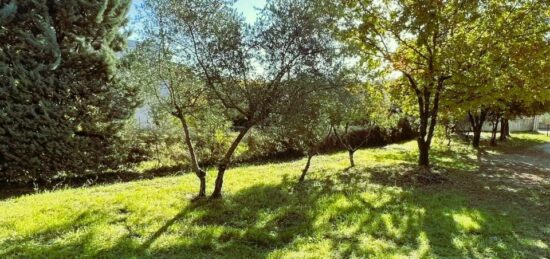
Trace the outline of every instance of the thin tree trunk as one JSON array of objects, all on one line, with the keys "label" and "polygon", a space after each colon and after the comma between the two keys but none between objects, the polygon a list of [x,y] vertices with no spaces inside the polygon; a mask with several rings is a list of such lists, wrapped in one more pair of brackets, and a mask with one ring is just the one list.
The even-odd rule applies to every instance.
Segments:
[{"label": "thin tree trunk", "polygon": [[350,165],[350,167],[355,167],[354,156],[354,154],[355,150],[350,149],[348,150]]},{"label": "thin tree trunk", "polygon": [[200,187],[199,192],[197,198],[201,198],[206,196],[206,172],[200,168],[194,149],[191,139],[189,130],[188,125],[183,115],[180,115],[179,118],[183,128],[184,134],[185,143],[186,143],[191,161],[191,165],[193,170],[199,179],[200,181]]},{"label": "thin tree trunk", "polygon": [[447,147],[451,147],[452,142],[452,138],[451,136],[452,132],[452,128],[448,125],[445,125],[445,137],[447,141]]},{"label": "thin tree trunk", "polygon": [[490,143],[492,146],[496,146],[497,144],[497,137],[498,127],[500,119],[498,116],[493,123],[493,125],[491,139]]},{"label": "thin tree trunk", "polygon": [[211,195],[211,199],[217,199],[222,197],[222,191],[224,174],[229,166],[234,152],[238,146],[241,141],[247,133],[251,127],[247,127],[242,129],[237,137],[233,142],[221,161],[218,166],[218,173],[216,178],[214,191]]},{"label": "thin tree trunk", "polygon": [[299,182],[303,182],[305,179],[307,173],[310,167],[312,157],[314,156],[309,154],[308,153],[308,158],[305,166],[299,179]]}]

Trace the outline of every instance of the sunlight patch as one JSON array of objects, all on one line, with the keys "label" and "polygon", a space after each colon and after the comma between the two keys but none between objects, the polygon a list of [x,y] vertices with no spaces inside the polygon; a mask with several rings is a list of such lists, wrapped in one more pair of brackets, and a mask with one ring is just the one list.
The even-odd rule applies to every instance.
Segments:
[{"label": "sunlight patch", "polygon": [[461,230],[465,232],[477,232],[481,230],[481,226],[477,220],[469,213],[463,212],[459,212],[461,213],[455,213],[451,216],[459,228]]}]

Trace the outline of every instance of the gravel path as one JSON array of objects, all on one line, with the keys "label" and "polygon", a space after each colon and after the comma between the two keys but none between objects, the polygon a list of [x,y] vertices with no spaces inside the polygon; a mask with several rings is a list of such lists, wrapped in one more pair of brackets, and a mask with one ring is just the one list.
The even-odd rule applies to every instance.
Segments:
[{"label": "gravel path", "polygon": [[[550,155],[550,143],[545,144],[540,146],[537,147],[542,150],[548,154]],[[549,158],[550,160],[550,157]]]}]

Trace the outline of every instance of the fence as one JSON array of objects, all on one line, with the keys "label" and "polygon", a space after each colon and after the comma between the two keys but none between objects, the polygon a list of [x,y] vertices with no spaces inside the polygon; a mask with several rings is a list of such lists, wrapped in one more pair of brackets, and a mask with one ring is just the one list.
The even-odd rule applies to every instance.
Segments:
[{"label": "fence", "polygon": [[[533,118],[519,118],[521,119],[510,120],[509,127],[509,128],[511,132],[525,131],[532,131],[534,128],[535,119]],[[482,131],[492,131],[492,124],[489,122],[485,122]],[[500,124],[498,128],[500,131]]]}]

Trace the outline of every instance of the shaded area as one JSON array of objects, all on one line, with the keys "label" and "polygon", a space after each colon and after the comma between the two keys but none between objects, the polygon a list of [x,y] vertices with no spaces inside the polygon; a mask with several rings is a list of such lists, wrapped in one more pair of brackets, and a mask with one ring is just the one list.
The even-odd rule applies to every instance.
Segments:
[{"label": "shaded area", "polygon": [[55,190],[69,188],[88,187],[101,184],[109,184],[129,182],[140,180],[171,176],[180,175],[190,171],[185,165],[177,165],[175,166],[163,166],[145,171],[146,172],[140,173],[131,171],[115,172],[100,174],[86,175],[75,177],[59,179],[53,179],[49,181],[45,181],[39,180],[35,182],[21,183],[8,183],[0,182],[0,200],[17,197],[22,195],[35,193],[46,190]]},{"label": "shaded area", "polygon": [[[123,206],[111,212],[88,210],[77,213],[63,223],[10,239],[0,240],[0,257],[20,256],[27,257],[45,256],[83,256],[110,258],[130,257],[149,258],[167,257],[180,258],[199,258],[334,257],[338,258],[394,256],[412,257],[435,256],[482,258],[542,258],[548,255],[550,206],[548,179],[549,169],[508,157],[516,155],[530,157],[529,150],[507,149],[475,153],[453,148],[434,151],[437,169],[450,180],[433,186],[415,185],[398,179],[414,165],[416,158],[414,153],[403,151],[379,152],[367,157],[374,160],[385,158],[388,164],[378,163],[369,166],[336,170],[321,167],[312,171],[309,179],[300,184],[296,183],[296,174],[283,174],[281,182],[250,185],[227,194],[225,200],[212,202],[204,201],[182,204],[181,208],[164,216],[139,219],[139,208],[147,208],[147,203],[137,208],[127,208]],[[106,244],[102,236],[109,231],[120,232]],[[367,163],[358,159],[359,164]]]}]

